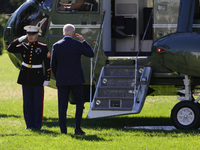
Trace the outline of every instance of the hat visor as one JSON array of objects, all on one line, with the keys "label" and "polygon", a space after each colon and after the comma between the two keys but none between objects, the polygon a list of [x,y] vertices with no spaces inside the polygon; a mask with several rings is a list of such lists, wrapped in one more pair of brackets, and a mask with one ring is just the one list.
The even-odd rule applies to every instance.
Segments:
[{"label": "hat visor", "polygon": [[32,35],[34,35],[38,33],[39,32],[27,32],[27,34]]}]

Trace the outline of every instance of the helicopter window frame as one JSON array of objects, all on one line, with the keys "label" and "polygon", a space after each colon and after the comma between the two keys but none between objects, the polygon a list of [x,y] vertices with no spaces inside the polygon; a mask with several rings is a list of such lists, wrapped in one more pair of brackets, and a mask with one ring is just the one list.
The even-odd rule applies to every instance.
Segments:
[{"label": "helicopter window frame", "polygon": [[[98,9],[96,10],[91,10],[93,9],[92,7],[94,6],[92,6],[93,4],[92,3],[84,2],[84,5],[81,5],[81,9],[86,9],[84,10],[70,10],[69,8],[69,10],[62,8],[62,9],[60,8],[64,6],[60,6],[62,5],[59,6],[60,1],[61,3],[64,2],[66,3],[62,3],[65,5],[64,7],[67,5],[74,4],[75,2],[75,0],[58,0],[55,6],[56,6],[56,10],[60,13],[73,14],[81,14],[85,13],[96,14],[100,13],[100,0],[93,0],[95,1],[97,6],[93,8],[95,9]],[[81,1],[83,1],[81,0],[79,0]],[[83,0],[84,1],[86,0]]]},{"label": "helicopter window frame", "polygon": [[39,6],[43,9],[49,11],[51,11],[53,7],[54,0],[27,0],[27,2],[30,2],[28,1],[33,2]]},{"label": "helicopter window frame", "polygon": [[14,23],[15,21],[15,28],[13,30],[13,35],[14,37],[18,37],[26,34],[26,31],[22,28],[27,25],[32,25],[39,26],[41,29],[38,34],[40,38],[41,37],[44,37],[46,34],[48,24],[49,20],[49,16],[47,14],[40,10],[38,10],[30,4],[28,3],[24,5],[23,5],[19,12],[17,14]]}]

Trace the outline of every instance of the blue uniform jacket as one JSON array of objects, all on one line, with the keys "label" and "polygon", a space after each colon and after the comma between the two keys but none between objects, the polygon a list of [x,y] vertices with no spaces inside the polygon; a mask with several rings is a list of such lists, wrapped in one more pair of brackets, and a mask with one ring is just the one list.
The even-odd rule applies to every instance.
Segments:
[{"label": "blue uniform jacket", "polygon": [[85,83],[85,81],[83,71],[81,64],[81,55],[83,55],[87,57],[93,57],[94,55],[92,48],[89,45],[85,40],[82,44],[82,42],[75,40],[70,37],[64,37],[63,39],[57,42],[53,45],[52,52],[51,68],[54,75],[56,79],[56,86],[62,86],[75,85]]}]

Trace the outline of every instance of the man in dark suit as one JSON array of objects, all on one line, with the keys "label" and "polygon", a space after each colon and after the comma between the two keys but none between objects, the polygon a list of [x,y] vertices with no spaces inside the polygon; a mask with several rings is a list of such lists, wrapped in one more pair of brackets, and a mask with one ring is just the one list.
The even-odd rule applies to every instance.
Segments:
[{"label": "man in dark suit", "polygon": [[[46,44],[41,43],[37,41],[38,35],[40,28],[36,26],[28,25],[23,28],[27,31],[27,35],[22,36],[19,38],[13,41],[9,46],[7,50],[12,53],[20,53],[22,57],[23,61],[20,70],[17,83],[22,85],[23,95],[23,105],[24,117],[26,124],[26,128],[35,128],[39,129],[42,127],[43,111],[44,88],[43,86],[47,85],[50,81],[50,75],[51,71],[50,66],[50,58],[51,56]],[[27,38],[28,36],[28,39],[29,43],[19,43],[21,42],[25,39]],[[44,67],[42,64],[44,61]],[[43,67],[45,68],[43,73]]]},{"label": "man in dark suit", "polygon": [[94,55],[92,48],[89,45],[84,39],[82,36],[76,33],[76,37],[80,39],[80,41],[75,40],[73,39],[75,32],[75,28],[72,24],[68,24],[64,26],[63,31],[64,38],[53,45],[52,52],[52,58],[51,63],[52,71],[56,79],[56,85],[58,89],[58,95],[59,117],[59,121],[61,132],[62,133],[67,134],[66,121],[66,113],[68,105],[70,91],[72,92],[74,99],[76,103],[75,127],[75,135],[82,134],[86,134],[82,130],[80,126],[81,124],[82,115],[84,107],[83,88],[81,83],[85,83],[85,81],[83,72],[81,64],[81,55],[83,55],[87,57],[93,57]]}]

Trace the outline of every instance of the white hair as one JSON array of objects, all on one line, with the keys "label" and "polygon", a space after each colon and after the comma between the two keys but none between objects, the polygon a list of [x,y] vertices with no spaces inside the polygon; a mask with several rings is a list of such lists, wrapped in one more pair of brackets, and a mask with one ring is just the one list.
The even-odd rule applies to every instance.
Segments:
[{"label": "white hair", "polygon": [[63,27],[63,31],[64,35],[67,34],[68,34],[68,35],[73,33],[75,31],[75,27],[71,24],[67,24]]}]

